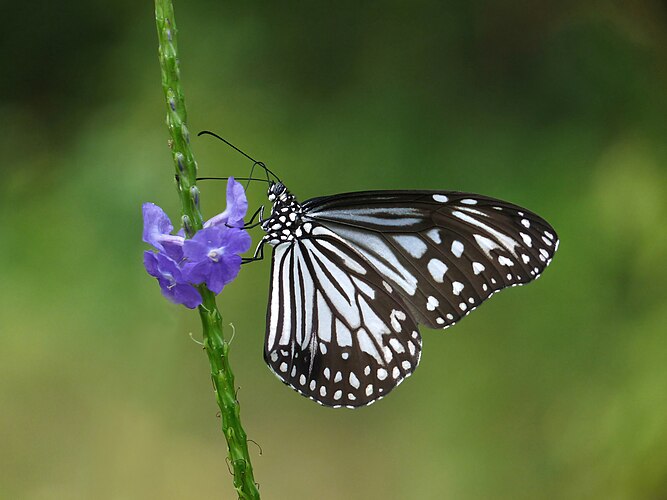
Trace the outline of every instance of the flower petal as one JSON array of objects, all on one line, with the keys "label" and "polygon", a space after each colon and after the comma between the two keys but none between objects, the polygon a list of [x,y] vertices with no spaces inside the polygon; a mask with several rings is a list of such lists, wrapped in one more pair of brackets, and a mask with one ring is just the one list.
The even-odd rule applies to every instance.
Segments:
[{"label": "flower petal", "polygon": [[242,185],[230,177],[228,181],[226,196],[226,207],[225,211],[215,216],[204,223],[204,228],[212,227],[221,225],[225,225],[236,227],[242,227],[244,218],[247,212],[248,204],[244,189]]},{"label": "flower petal", "polygon": [[218,248],[224,245],[224,234],[231,229],[223,225],[201,229],[191,239],[185,240],[183,247],[183,253],[190,263],[194,263],[199,262],[204,260],[208,260],[208,254],[211,249]]},{"label": "flower petal", "polygon": [[187,263],[183,266],[182,273],[182,278],[187,281],[196,285],[205,283],[210,273],[210,268],[212,263],[208,258],[197,262]]},{"label": "flower petal", "polygon": [[191,285],[179,284],[170,289],[169,294],[165,293],[165,289],[162,289],[164,295],[171,300],[176,303],[184,305],[190,309],[194,309],[202,303],[202,298],[198,290]]},{"label": "flower petal", "polygon": [[152,203],[144,203],[142,207],[144,225],[142,237],[143,241],[159,249],[163,249],[159,239],[163,235],[170,234],[173,229],[170,219],[160,207]]},{"label": "flower petal", "polygon": [[228,254],[240,254],[249,250],[252,240],[248,232],[244,230],[233,228],[226,234],[224,239],[225,253]]},{"label": "flower petal", "polygon": [[156,278],[160,276],[160,274],[158,270],[158,266],[157,257],[155,253],[151,251],[144,251],[144,266],[148,274]]},{"label": "flower petal", "polygon": [[243,227],[243,219],[247,213],[248,203],[243,186],[232,177],[228,181],[226,196],[227,205],[225,211],[228,211],[228,225],[236,227]]},{"label": "flower petal", "polygon": [[163,295],[171,301],[178,304],[182,304],[189,308],[196,308],[202,301],[199,291],[186,281],[178,264],[166,255],[162,253],[154,253],[147,250],[144,254],[144,264],[148,273],[157,278],[159,284]]},{"label": "flower petal", "polygon": [[218,262],[212,264],[206,282],[207,287],[212,291],[217,294],[221,292],[225,285],[234,280],[240,271],[241,263],[241,257],[237,255],[227,255]]}]

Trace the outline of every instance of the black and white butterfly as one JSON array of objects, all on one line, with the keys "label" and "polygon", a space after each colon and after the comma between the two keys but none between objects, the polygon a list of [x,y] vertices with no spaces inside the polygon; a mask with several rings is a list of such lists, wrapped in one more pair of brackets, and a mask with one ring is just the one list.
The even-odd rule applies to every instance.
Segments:
[{"label": "black and white butterfly", "polygon": [[415,371],[420,361],[422,343],[418,325],[442,329],[450,327],[499,290],[529,282],[539,277],[553,257],[559,243],[554,229],[541,217],[516,205],[485,196],[451,191],[371,191],[340,194],[311,199],[300,204],[281,182],[270,181],[268,197],[273,204],[270,217],[260,220],[265,233],[251,261],[261,257],[264,243],[274,246],[264,356],[270,368],[285,384],[322,405],[337,407],[361,407],[381,399]]},{"label": "black and white butterfly", "polygon": [[[555,231],[544,219],[520,206],[482,195],[450,191],[372,191],[345,193],[311,199],[300,204],[272,171],[217,134],[205,130],[197,135],[211,134],[254,162],[249,180],[256,165],[265,170],[269,184],[268,198],[273,204],[270,217],[263,219],[263,206],[253,216],[245,228],[260,225],[266,233],[249,262],[263,258],[264,244],[274,246],[264,354],[268,366],[281,380],[301,394],[325,406],[354,408],[371,404],[387,394],[413,373],[420,361],[422,344],[418,326],[447,329],[499,290],[536,280],[550,263],[560,243]],[[260,223],[251,223],[260,214]]]}]

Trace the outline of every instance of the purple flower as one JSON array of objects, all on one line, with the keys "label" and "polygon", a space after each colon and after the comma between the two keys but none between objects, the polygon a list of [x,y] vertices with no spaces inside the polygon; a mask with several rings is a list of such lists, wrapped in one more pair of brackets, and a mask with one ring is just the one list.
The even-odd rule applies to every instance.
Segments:
[{"label": "purple flower", "polygon": [[156,253],[149,251],[144,251],[144,265],[148,273],[157,279],[163,295],[173,302],[178,304],[182,304],[191,309],[195,308],[202,303],[202,299],[198,290],[184,280],[182,271],[177,263],[163,253]]},{"label": "purple flower", "polygon": [[243,227],[243,219],[245,216],[248,208],[248,204],[244,189],[242,185],[230,177],[228,180],[226,195],[226,208],[224,212],[215,216],[204,223],[204,228],[214,227],[220,225],[226,225],[234,227]]},{"label": "purple flower", "polygon": [[241,229],[248,205],[243,186],[230,177],[227,188],[227,206],[225,211],[204,223],[204,228],[196,233],[192,239],[185,239],[181,231],[175,235],[171,234],[173,229],[170,219],[161,208],[152,203],[144,203],[143,208],[143,217],[144,221],[143,240],[154,247],[158,252],[145,251],[144,256],[144,265],[148,273],[157,279],[163,294],[172,301],[193,309],[202,303],[202,298],[195,285],[205,284],[212,291],[217,294],[236,277],[239,272],[242,260],[239,254],[248,250],[252,240],[245,230]]},{"label": "purple flower", "polygon": [[212,227],[205,228],[197,232],[193,238],[185,241],[183,251],[187,263],[184,268],[184,272],[192,283],[205,283],[210,290],[217,294],[230,282],[236,277],[240,270],[242,260],[239,254],[249,250],[251,239],[248,233],[241,229],[228,227],[224,225],[217,225]]}]

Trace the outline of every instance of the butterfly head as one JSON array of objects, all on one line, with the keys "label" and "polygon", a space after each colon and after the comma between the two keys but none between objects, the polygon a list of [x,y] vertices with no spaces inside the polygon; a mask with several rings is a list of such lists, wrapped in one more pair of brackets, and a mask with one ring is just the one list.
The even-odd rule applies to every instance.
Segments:
[{"label": "butterfly head", "polygon": [[290,193],[282,182],[274,182],[272,181],[269,185],[268,193],[267,193],[269,201],[273,203],[287,203],[293,199],[293,195]]}]

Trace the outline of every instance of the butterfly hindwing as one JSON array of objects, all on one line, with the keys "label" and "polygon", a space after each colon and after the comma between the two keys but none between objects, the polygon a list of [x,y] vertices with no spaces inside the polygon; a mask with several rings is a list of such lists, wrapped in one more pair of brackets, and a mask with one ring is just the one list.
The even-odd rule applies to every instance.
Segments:
[{"label": "butterfly hindwing", "polygon": [[265,350],[266,361],[279,378],[299,392],[324,405],[356,407],[369,404],[384,396],[415,370],[421,354],[421,340],[416,323],[400,296],[375,268],[343,240],[329,230],[316,224],[311,224],[309,234],[288,243],[282,243],[274,247]]}]

